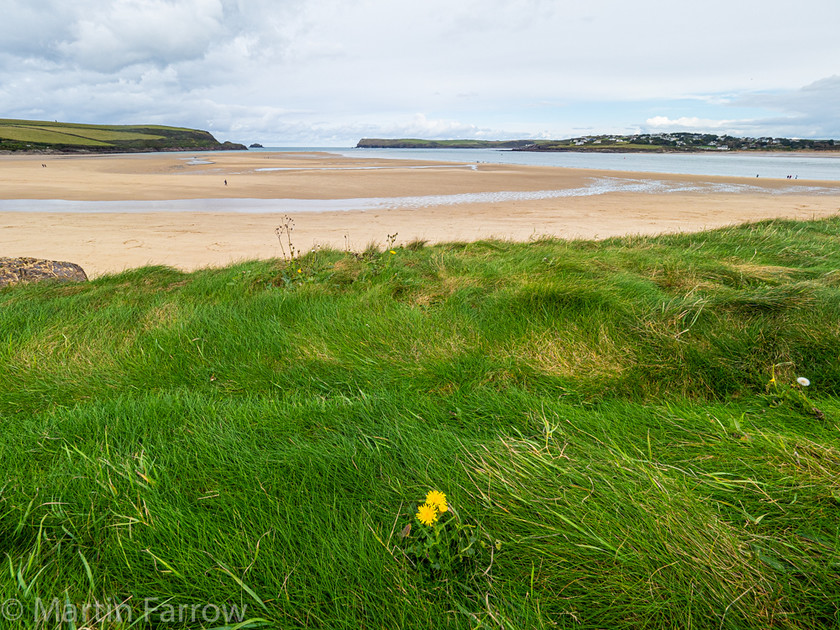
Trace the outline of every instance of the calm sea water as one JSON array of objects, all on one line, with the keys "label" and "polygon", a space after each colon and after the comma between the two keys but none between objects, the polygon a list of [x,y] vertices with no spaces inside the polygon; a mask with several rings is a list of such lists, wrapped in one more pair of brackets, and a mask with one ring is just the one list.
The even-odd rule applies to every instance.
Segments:
[{"label": "calm sea water", "polygon": [[819,180],[840,181],[840,155],[815,155],[722,153],[660,154],[623,153],[528,152],[488,149],[360,149],[343,147],[274,147],[255,150],[270,151],[326,151],[352,157],[363,157],[545,166],[658,173],[724,176],[785,179],[790,175],[801,180]]}]

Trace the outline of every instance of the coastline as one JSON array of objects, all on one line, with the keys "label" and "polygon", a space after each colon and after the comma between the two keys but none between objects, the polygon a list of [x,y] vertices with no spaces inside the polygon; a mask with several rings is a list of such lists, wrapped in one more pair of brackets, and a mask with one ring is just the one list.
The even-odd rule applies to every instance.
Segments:
[{"label": "coastline", "polygon": [[[28,212],[0,211],[0,250],[7,256],[32,256],[79,263],[91,277],[149,264],[163,264],[185,270],[229,264],[241,260],[282,256],[274,230],[281,222],[285,209],[255,213],[234,211],[237,200],[332,200],[341,207],[350,199],[461,195],[505,191],[528,193],[582,189],[598,177],[645,183],[664,182],[673,192],[620,190],[591,195],[514,199],[405,207],[289,212],[295,223],[293,242],[302,252],[319,245],[360,251],[372,243],[383,245],[388,234],[398,233],[397,245],[421,238],[431,243],[496,238],[523,241],[537,237],[588,238],[700,230],[768,218],[812,219],[840,213],[840,182],[794,181],[661,174],[490,164],[480,164],[344,157],[326,153],[202,152],[197,160],[184,155],[57,156],[42,166],[43,156],[0,156],[0,199],[50,200],[159,202],[160,209],[153,212]],[[174,200],[220,201],[223,211],[170,211],[166,202]],[[802,184],[825,191],[814,195]]]}]

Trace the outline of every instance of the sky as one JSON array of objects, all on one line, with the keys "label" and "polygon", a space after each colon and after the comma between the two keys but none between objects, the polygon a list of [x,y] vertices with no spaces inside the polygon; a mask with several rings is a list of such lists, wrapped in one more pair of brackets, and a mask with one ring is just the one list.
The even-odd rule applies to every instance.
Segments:
[{"label": "sky", "polygon": [[733,135],[840,139],[840,0],[623,0],[72,0],[0,0],[0,117],[109,124],[160,124],[207,129],[219,139],[270,146],[353,146],[361,138],[401,138],[558,139],[588,135],[691,131]]}]

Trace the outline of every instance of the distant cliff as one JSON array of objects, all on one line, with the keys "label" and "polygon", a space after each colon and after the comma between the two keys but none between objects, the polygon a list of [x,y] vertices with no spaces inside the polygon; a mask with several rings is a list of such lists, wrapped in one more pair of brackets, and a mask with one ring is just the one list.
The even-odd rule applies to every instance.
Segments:
[{"label": "distant cliff", "polygon": [[357,143],[356,148],[506,148],[510,149],[522,147],[533,144],[533,140],[486,141],[478,140],[434,140],[412,139],[370,139],[364,138]]},{"label": "distant cliff", "polygon": [[219,150],[248,150],[244,145],[228,142],[219,143],[208,131],[153,125],[99,125],[6,119],[0,119],[0,152],[90,153],[106,153]]}]

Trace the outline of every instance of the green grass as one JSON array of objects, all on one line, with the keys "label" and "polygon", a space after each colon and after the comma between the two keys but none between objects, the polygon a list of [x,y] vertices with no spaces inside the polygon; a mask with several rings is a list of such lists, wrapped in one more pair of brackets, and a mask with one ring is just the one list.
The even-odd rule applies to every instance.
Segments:
[{"label": "green grass", "polygon": [[[485,242],[427,246],[417,243],[385,253],[312,252],[297,262],[261,261],[187,274],[157,266],[74,285],[33,285],[0,290],[0,600],[20,601],[27,617],[15,627],[73,627],[34,618],[52,603],[126,602],[137,622],[150,598],[163,606],[133,627],[224,627],[189,616],[190,607],[237,605],[246,627],[307,628],[826,628],[840,625],[840,370],[840,218],[810,222],[769,221],[697,234],[588,241]],[[485,545],[473,561],[438,572],[404,553],[420,525],[404,540],[400,535],[428,490],[440,489]],[[129,628],[111,615],[87,627]],[[805,399],[795,377],[811,379]]]},{"label": "green grass", "polygon": [[[54,131],[100,141],[141,140],[161,140],[164,136],[145,133],[140,133],[125,131],[119,131],[112,129],[102,129],[90,128],[79,130],[77,127],[69,126],[62,127],[58,126],[46,129],[50,131]],[[84,136],[79,135],[82,132]]]},{"label": "green grass", "polygon": [[107,144],[91,138],[86,138],[61,132],[57,130],[48,130],[35,127],[19,127],[6,125],[0,127],[0,138],[7,140],[36,143],[41,144],[75,144],[89,146],[107,146]]},{"label": "green grass", "polygon": [[142,124],[144,125],[103,125],[83,123],[73,123],[54,121],[36,121],[20,119],[0,119],[0,126],[6,125],[19,126],[58,127],[76,130],[102,130],[107,131],[117,129],[133,129],[137,128],[148,129],[188,131],[194,131],[193,129],[160,125]]},{"label": "green grass", "polygon": [[8,124],[0,125],[0,138],[25,142],[33,142],[47,144],[105,145],[113,141],[160,140],[164,136],[144,133],[121,131],[109,128],[89,127],[78,125],[42,125],[24,124],[18,125]]},{"label": "green grass", "polygon": [[85,152],[152,151],[183,149],[214,149],[223,148],[212,135],[205,131],[155,125],[96,125],[10,119],[0,119],[0,151],[47,151],[68,152],[81,151]]}]

